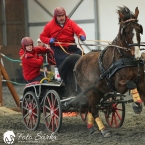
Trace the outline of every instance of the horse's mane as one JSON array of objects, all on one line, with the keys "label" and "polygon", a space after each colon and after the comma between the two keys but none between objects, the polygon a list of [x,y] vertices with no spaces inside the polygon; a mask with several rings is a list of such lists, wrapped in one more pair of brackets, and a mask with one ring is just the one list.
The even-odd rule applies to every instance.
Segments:
[{"label": "horse's mane", "polygon": [[[136,17],[135,17],[133,12],[131,11],[130,10],[128,7],[124,6],[122,7],[118,7],[119,9],[118,11],[117,9],[117,14],[119,10],[120,11],[124,16],[123,21],[125,21],[129,19],[136,19]],[[119,18],[119,22],[121,22],[121,18]]]}]

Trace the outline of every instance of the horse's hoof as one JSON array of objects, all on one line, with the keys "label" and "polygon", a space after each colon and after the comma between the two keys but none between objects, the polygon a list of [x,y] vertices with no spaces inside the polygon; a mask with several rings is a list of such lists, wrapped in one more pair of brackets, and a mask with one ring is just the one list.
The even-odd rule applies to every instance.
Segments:
[{"label": "horse's hoof", "polygon": [[94,127],[89,128],[90,135],[91,134],[93,134],[97,129],[97,128],[93,126]]},{"label": "horse's hoof", "polygon": [[142,104],[139,102],[133,102],[132,107],[134,111],[136,114],[140,114],[142,111]]},{"label": "horse's hoof", "polygon": [[102,133],[103,137],[110,137],[111,136],[110,132],[106,129],[102,129],[104,130],[101,130],[101,135]]}]

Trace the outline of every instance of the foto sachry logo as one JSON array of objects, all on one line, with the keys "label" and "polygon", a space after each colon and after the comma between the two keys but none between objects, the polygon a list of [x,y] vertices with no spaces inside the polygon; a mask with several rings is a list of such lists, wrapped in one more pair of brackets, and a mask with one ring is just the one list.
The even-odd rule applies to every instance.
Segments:
[{"label": "foto sachry logo", "polygon": [[13,131],[7,130],[9,131],[6,131],[3,135],[3,139],[6,144],[13,144],[14,143],[14,139],[15,135]]}]

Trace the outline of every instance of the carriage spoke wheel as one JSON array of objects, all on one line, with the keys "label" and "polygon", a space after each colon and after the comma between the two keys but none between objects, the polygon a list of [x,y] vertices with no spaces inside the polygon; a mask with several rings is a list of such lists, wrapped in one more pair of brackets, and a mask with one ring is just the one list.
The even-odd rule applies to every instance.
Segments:
[{"label": "carriage spoke wheel", "polygon": [[54,90],[49,90],[46,94],[44,98],[43,107],[43,111],[45,123],[47,129],[51,132],[59,132],[62,122],[62,112],[60,100],[58,93]]},{"label": "carriage spoke wheel", "polygon": [[[110,106],[112,107],[107,108],[107,110],[105,114],[105,117],[107,122],[110,127],[117,128],[121,127],[124,121],[125,115],[125,103],[114,103]],[[109,101],[117,100],[117,97],[112,98],[114,99],[110,98],[107,100]],[[122,101],[123,99],[120,95],[121,99]]]},{"label": "carriage spoke wheel", "polygon": [[38,129],[36,128],[38,127],[40,120],[40,107],[37,99],[35,95],[32,91],[30,91],[25,94],[24,95],[22,103],[22,111],[23,121],[27,129],[32,130]]}]

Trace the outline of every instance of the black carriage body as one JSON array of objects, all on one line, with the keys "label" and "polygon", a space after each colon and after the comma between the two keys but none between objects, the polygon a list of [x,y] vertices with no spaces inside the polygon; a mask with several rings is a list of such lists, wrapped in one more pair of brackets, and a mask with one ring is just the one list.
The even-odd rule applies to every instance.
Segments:
[{"label": "black carriage body", "polygon": [[66,97],[67,97],[65,91],[66,93],[66,88],[64,84],[62,83],[64,82],[56,82],[42,83],[32,82],[34,83],[30,83],[26,85],[23,92],[23,97],[25,93],[29,91],[30,91],[34,92],[37,98],[44,97],[47,91],[50,90],[54,90],[59,94],[60,100]]}]

